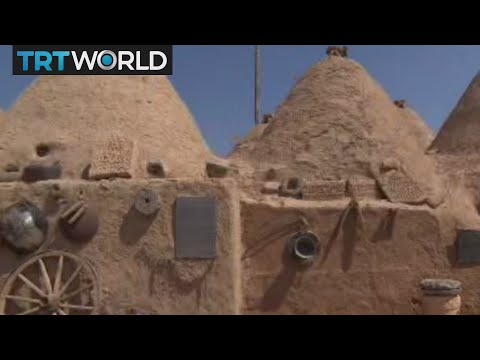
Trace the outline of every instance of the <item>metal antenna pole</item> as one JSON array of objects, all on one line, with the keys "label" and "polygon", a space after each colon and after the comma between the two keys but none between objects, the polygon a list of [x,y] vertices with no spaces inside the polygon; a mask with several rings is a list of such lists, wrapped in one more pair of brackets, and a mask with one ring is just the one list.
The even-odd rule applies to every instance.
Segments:
[{"label": "metal antenna pole", "polygon": [[260,46],[256,44],[255,49],[255,123],[257,126],[260,122],[261,113],[260,110],[261,86],[260,79]]}]

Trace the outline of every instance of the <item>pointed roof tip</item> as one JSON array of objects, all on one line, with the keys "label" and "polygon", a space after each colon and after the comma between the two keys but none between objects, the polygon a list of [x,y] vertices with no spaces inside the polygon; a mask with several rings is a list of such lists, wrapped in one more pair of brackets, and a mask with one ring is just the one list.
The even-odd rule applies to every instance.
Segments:
[{"label": "pointed roof tip", "polygon": [[343,47],[337,46],[329,46],[326,51],[326,54],[330,57],[337,57],[348,58],[348,47],[346,46],[341,46]]},{"label": "pointed roof tip", "polygon": [[[7,114],[7,118],[15,121],[0,121],[9,130],[0,132],[0,142],[11,144],[32,144],[48,141],[60,141],[67,145],[62,156],[66,156],[64,169],[66,174],[80,174],[85,167],[89,156],[96,149],[97,143],[106,143],[110,133],[117,132],[126,137],[138,140],[140,157],[165,161],[175,174],[180,177],[186,176],[203,177],[203,160],[209,157],[211,152],[190,110],[167,77],[163,76],[90,76],[42,76],[35,80],[19,97]],[[76,147],[83,149],[84,155],[76,157],[69,153]],[[31,148],[25,147],[18,150],[21,156],[28,157]],[[178,154],[182,154],[183,159],[178,158]]]},{"label": "pointed roof tip", "polygon": [[248,139],[231,153],[230,158],[244,160],[251,165],[256,176],[263,176],[266,168],[278,165],[307,180],[318,179],[319,173],[323,177],[345,178],[354,177],[370,178],[370,164],[379,163],[387,156],[397,157],[402,163],[407,164],[412,176],[428,188],[428,182],[435,183],[435,175],[433,161],[421,155],[431,141],[431,133],[420,116],[409,109],[397,109],[388,93],[373,77],[364,66],[352,59],[340,56],[330,56],[313,65],[292,88],[286,98],[276,109],[274,118],[260,136]]},{"label": "pointed roof tip", "polygon": [[473,84],[475,84],[479,82],[480,82],[480,70],[478,70],[472,78],[471,82],[470,80],[468,87],[467,85],[467,88]]},{"label": "pointed roof tip", "polygon": [[477,140],[480,135],[480,71],[478,71],[471,81],[444,123],[429,148],[430,151],[437,153],[480,153],[480,145]]}]

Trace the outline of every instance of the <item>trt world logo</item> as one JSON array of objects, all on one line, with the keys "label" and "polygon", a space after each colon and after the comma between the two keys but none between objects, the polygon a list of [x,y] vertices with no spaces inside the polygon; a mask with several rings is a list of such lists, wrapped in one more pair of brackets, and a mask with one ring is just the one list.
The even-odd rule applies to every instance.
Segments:
[{"label": "trt world logo", "polygon": [[172,45],[143,45],[139,46],[129,45],[86,45],[82,46],[62,45],[24,45],[20,46],[13,46],[13,75],[20,75],[172,75]]}]

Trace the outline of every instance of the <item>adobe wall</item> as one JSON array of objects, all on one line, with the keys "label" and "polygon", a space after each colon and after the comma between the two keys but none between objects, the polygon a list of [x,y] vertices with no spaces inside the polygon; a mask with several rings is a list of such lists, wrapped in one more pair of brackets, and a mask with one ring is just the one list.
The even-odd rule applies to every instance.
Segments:
[{"label": "adobe wall", "polygon": [[[245,249],[242,256],[243,268],[244,313],[315,314],[416,314],[420,312],[420,300],[419,283],[423,278],[442,277],[458,279],[464,284],[462,313],[480,313],[480,298],[477,293],[480,280],[480,271],[479,267],[461,268],[454,267],[455,257],[455,230],[451,219],[446,219],[441,228],[434,212],[427,207],[416,207],[392,204],[385,201],[361,201],[365,226],[363,238],[355,229],[357,217],[354,212],[347,216],[342,228],[338,228],[339,221],[349,200],[318,202],[273,199],[258,203],[244,198],[242,202],[243,245]],[[298,229],[290,225],[302,216],[312,225],[309,229],[319,236],[322,246],[319,258],[310,268],[300,269],[287,250],[288,240]]]},{"label": "adobe wall", "polygon": [[[102,290],[102,313],[123,314],[133,311],[162,314],[229,314],[238,312],[240,299],[239,270],[237,258],[239,242],[239,203],[234,182],[227,180],[219,181],[189,182],[169,180],[134,181],[117,180],[96,182],[68,181],[50,181],[27,185],[19,182],[0,184],[0,209],[4,208],[21,199],[27,199],[49,213],[49,224],[54,224],[58,212],[48,194],[53,184],[59,184],[63,197],[73,202],[81,190],[87,199],[98,206],[100,221],[99,231],[91,241],[84,245],[73,244],[51,225],[48,240],[48,249],[61,249],[74,252],[91,261],[98,273]],[[176,196],[213,196],[217,201],[217,258],[213,260],[175,260],[174,221]],[[137,193],[141,188],[147,188],[158,194],[161,200],[161,208],[153,221],[146,221],[129,211]],[[4,245],[0,245],[0,272],[2,285],[7,275],[17,267],[26,258],[16,256]]]}]

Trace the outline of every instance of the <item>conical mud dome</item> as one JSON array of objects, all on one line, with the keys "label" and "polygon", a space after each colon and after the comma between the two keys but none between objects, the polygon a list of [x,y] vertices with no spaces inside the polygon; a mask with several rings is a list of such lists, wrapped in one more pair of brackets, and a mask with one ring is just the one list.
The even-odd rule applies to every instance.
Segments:
[{"label": "conical mud dome", "polygon": [[371,167],[380,164],[385,160],[393,158],[401,163],[415,179],[427,187],[432,184],[435,171],[434,163],[423,155],[431,138],[431,131],[415,113],[407,109],[397,107],[377,82],[373,80],[363,67],[350,59],[339,57],[331,57],[316,64],[297,84],[284,102],[277,110],[273,118],[261,134],[239,144],[232,154],[231,159],[250,162],[257,172],[256,176],[261,177],[271,164],[286,167],[294,175],[312,180],[319,179],[342,179],[354,177],[371,177]]},{"label": "conical mud dome", "polygon": [[109,141],[113,134],[119,140],[118,147],[123,148],[122,141],[131,142],[137,169],[135,177],[146,177],[146,163],[160,161],[168,167],[173,177],[192,177],[197,178],[205,176],[205,161],[210,158],[210,152],[189,111],[165,76],[46,76],[38,79],[21,97],[9,114],[9,121],[0,137],[0,142],[8,145],[8,159],[0,159],[4,162],[11,162],[13,157],[23,166],[46,154],[38,154],[37,147],[47,145],[51,155],[63,165],[65,178],[80,178],[91,162],[96,150]]},{"label": "conical mud dome", "polygon": [[405,123],[405,128],[412,138],[417,141],[419,147],[424,150],[428,149],[433,140],[435,135],[431,127],[412,109],[407,107],[401,111],[401,115],[404,123]]},{"label": "conical mud dome", "polygon": [[450,154],[459,153],[480,153],[480,73],[478,73],[472,81],[436,137],[431,146],[431,150],[440,153]]}]

